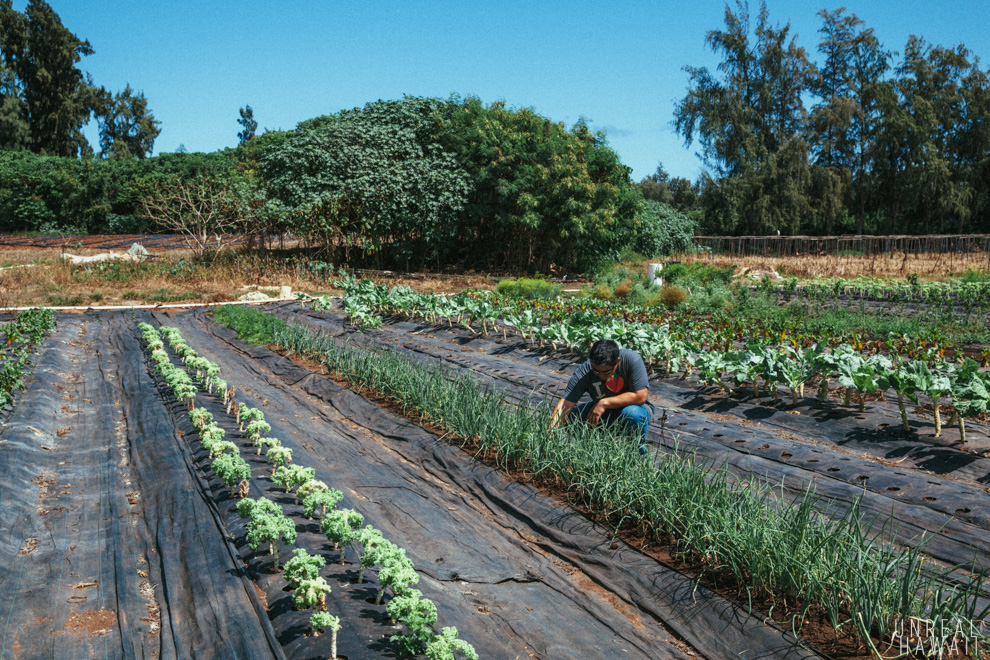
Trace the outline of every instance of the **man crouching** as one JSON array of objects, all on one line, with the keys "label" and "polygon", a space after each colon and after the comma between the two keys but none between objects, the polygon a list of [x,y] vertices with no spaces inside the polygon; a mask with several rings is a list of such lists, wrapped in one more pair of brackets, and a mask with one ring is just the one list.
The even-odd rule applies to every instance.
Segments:
[{"label": "man crouching", "polygon": [[[551,425],[556,426],[564,414],[569,419],[577,418],[584,419],[590,426],[596,426],[599,422],[610,423],[619,422],[640,433],[640,452],[645,455],[647,431],[652,415],[652,406],[648,400],[648,374],[641,356],[634,351],[622,349],[612,340],[598,340],[591,348],[590,359],[579,366],[571,377],[561,398],[554,407],[551,418]],[[577,404],[585,393],[589,394],[592,400],[581,404]]]}]

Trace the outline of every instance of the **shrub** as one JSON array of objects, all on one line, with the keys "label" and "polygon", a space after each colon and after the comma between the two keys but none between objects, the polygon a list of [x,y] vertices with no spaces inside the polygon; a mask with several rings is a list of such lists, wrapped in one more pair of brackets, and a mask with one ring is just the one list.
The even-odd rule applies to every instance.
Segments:
[{"label": "shrub", "polygon": [[648,306],[655,303],[657,298],[658,290],[654,288],[652,290],[648,287],[637,281],[632,287],[627,297],[627,301],[632,304],[644,306]]},{"label": "shrub", "polygon": [[606,284],[597,284],[592,290],[592,296],[602,300],[613,300],[613,289]]},{"label": "shrub", "polygon": [[553,299],[560,295],[562,286],[544,280],[525,278],[503,280],[498,283],[496,288],[499,293],[514,297],[532,299]]},{"label": "shrub", "polygon": [[660,299],[668,308],[673,309],[684,303],[687,300],[688,294],[686,290],[678,286],[663,286],[660,292]]},{"label": "shrub", "polygon": [[637,252],[652,257],[673,254],[685,251],[689,246],[696,230],[696,224],[686,216],[666,204],[650,200],[645,200],[639,216],[640,223],[632,247]]},{"label": "shrub", "polygon": [[628,298],[632,289],[632,285],[627,281],[623,281],[614,288],[613,293],[614,297],[618,299],[624,299]]}]

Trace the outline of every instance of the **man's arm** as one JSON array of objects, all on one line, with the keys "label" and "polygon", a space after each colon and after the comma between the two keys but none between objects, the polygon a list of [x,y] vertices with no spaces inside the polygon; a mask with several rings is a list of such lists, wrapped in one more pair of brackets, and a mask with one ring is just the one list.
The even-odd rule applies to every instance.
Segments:
[{"label": "man's arm", "polygon": [[576,404],[565,399],[566,398],[561,398],[557,403],[552,411],[550,423],[551,428],[555,428],[559,423],[561,418],[566,418],[570,411],[574,408]]},{"label": "man's arm", "polygon": [[630,405],[644,405],[648,399],[648,388],[630,392],[625,392],[612,397],[600,399],[588,414],[587,421],[593,426],[597,424],[605,410],[612,409],[620,409]]}]

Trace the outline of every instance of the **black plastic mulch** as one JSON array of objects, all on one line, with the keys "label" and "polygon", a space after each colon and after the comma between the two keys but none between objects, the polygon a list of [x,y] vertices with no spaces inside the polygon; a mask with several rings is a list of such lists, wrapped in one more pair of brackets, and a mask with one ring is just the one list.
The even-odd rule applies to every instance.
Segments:
[{"label": "black plastic mulch", "polygon": [[[440,610],[439,625],[453,625],[486,657],[514,657],[526,653],[542,658],[629,657],[682,657],[663,629],[664,624],[703,657],[815,657],[774,626],[766,626],[737,604],[718,596],[620,542],[614,544],[610,531],[593,525],[575,511],[478,463],[419,427],[273,353],[238,342],[230,331],[211,324],[204,313],[155,314],[163,324],[177,325],[192,347],[220,365],[229,383],[239,383],[238,399],[265,409],[273,434],[294,449],[293,462],[316,468],[317,476],[345,492],[344,506],[353,506],[388,537],[406,548],[422,577],[419,586]],[[300,535],[300,544],[314,544],[331,558],[337,556],[322,537]],[[255,483],[264,483],[266,474],[256,475]],[[276,631],[287,628],[274,617]]]},{"label": "black plastic mulch", "polygon": [[175,428],[146,369],[130,320],[120,313],[61,317],[58,333],[48,341],[34,371],[35,376],[0,432],[0,587],[5,595],[0,605],[0,654],[12,657],[282,658],[282,653],[255,594],[210,507],[196,487],[178,445]]},{"label": "black plastic mulch", "polygon": [[[831,503],[833,515],[841,515],[857,499],[867,519],[886,520],[893,513],[897,526],[888,530],[901,545],[914,546],[924,537],[929,555],[950,565],[976,561],[990,567],[990,498],[984,485],[990,478],[990,459],[952,447],[932,445],[930,438],[905,436],[897,430],[900,420],[896,405],[873,401],[865,414],[830,401],[823,405],[806,397],[797,408],[781,402],[774,406],[709,396],[694,385],[669,378],[651,381],[651,401],[669,411],[664,429],[656,418],[650,429],[650,440],[669,449],[692,452],[715,465],[726,465],[734,474],[759,476],[771,484],[782,485],[794,497],[810,487]],[[383,346],[471,373],[483,383],[492,383],[519,399],[558,395],[577,361],[571,356],[525,348],[518,337],[476,336],[463,329],[433,326],[409,321],[393,321],[378,329],[357,334],[339,313],[302,311],[299,304],[283,303],[271,308],[278,316],[303,323],[358,345],[374,348]],[[986,437],[982,425],[973,424],[974,438]],[[913,417],[916,426],[930,423]]]}]

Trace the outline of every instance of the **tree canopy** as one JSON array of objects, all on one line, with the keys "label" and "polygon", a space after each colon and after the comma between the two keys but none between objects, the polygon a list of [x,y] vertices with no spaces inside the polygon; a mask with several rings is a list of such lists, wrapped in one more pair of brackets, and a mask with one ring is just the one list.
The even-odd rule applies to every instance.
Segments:
[{"label": "tree canopy", "polygon": [[[822,24],[817,50],[822,59],[817,65],[789,34],[789,26],[773,26],[764,1],[752,27],[747,2],[738,0],[734,8],[726,7],[723,30],[710,30],[705,42],[722,60],[715,73],[703,67],[684,67],[690,75],[689,90],[676,107],[674,125],[687,144],[697,141],[707,169],[700,181],[701,226],[706,233],[745,234],[849,233],[912,233],[986,231],[990,228],[990,90],[988,74],[965,46],[937,47],[914,35],[909,38],[900,61],[879,42],[873,30],[844,8],[817,12]],[[644,192],[656,188],[643,182]]]},{"label": "tree canopy", "polygon": [[151,153],[159,129],[143,94],[135,94],[129,85],[116,95],[95,86],[90,77],[78,68],[82,58],[95,52],[90,43],[78,37],[62,24],[60,17],[45,0],[29,0],[24,13],[14,11],[11,0],[0,0],[0,150],[26,150],[50,156],[74,157],[92,155],[93,151],[81,129],[96,115],[100,126],[101,156],[112,158],[142,158]]}]

